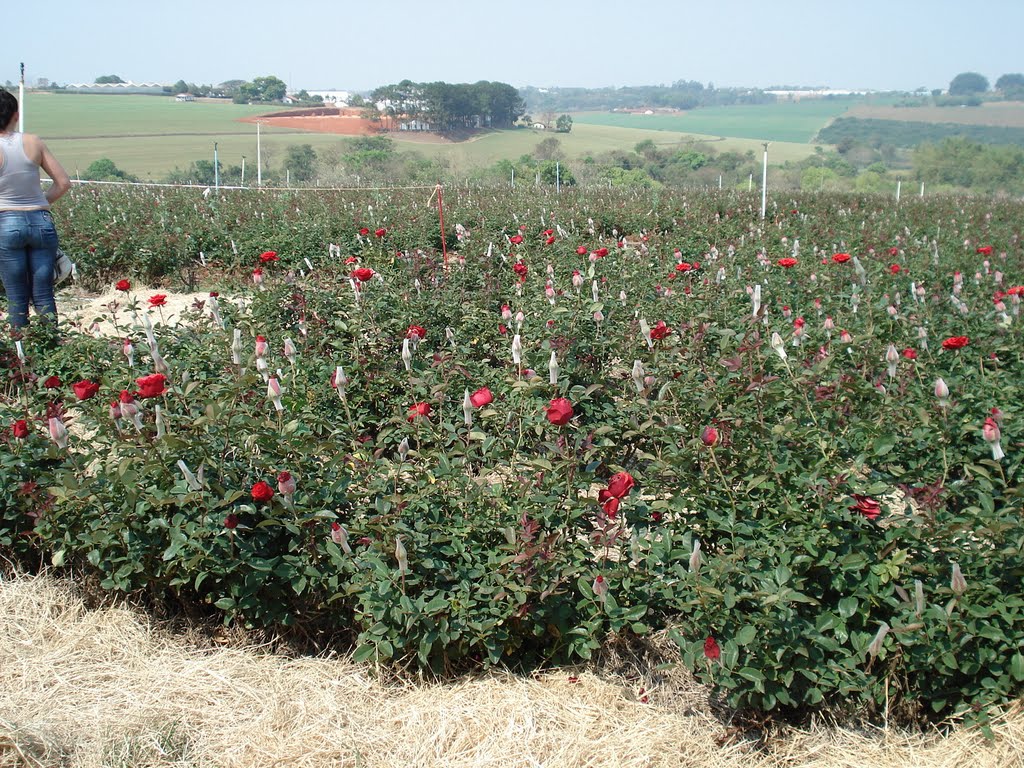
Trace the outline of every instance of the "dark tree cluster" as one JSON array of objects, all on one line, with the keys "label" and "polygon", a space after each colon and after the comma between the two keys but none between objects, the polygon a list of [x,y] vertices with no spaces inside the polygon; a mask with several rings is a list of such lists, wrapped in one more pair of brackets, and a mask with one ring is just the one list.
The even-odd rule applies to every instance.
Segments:
[{"label": "dark tree cluster", "polygon": [[372,92],[371,99],[376,105],[368,110],[374,119],[379,119],[384,130],[397,130],[401,123],[416,123],[433,131],[445,132],[482,127],[511,127],[524,112],[525,107],[517,89],[505,83],[484,81],[468,84],[451,84],[443,82],[419,83],[404,80],[399,83],[379,87]]}]

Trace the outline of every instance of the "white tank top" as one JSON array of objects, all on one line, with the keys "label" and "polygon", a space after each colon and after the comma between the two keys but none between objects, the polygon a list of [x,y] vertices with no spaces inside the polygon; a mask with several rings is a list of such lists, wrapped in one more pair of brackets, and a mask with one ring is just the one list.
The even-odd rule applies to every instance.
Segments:
[{"label": "white tank top", "polygon": [[25,154],[22,133],[13,131],[11,134],[0,134],[0,211],[15,210],[49,209],[49,204],[44,195],[41,185],[40,168]]}]

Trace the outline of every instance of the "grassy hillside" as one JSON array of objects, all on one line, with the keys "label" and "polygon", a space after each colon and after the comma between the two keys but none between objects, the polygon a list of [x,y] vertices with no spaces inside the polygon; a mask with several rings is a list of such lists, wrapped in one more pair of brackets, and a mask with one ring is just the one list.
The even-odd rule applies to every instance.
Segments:
[{"label": "grassy hillside", "polygon": [[809,143],[817,132],[831,120],[847,111],[853,103],[849,100],[834,100],[817,99],[771,104],[704,108],[673,114],[581,113],[573,116],[575,124],[599,125],[650,130],[684,132],[762,141],[798,143]]},{"label": "grassy hillside", "polygon": [[[672,147],[682,143],[707,142],[717,151],[760,151],[761,146],[757,141],[671,131],[574,123],[572,130],[569,134],[557,134],[531,129],[498,132],[485,135],[471,141],[458,144],[442,144],[418,145],[418,150],[429,156],[447,158],[453,170],[459,171],[478,165],[489,165],[502,158],[516,158],[533,150],[539,142],[549,137],[557,138],[569,162],[613,150],[632,150],[639,141],[651,140],[660,147]],[[814,151],[809,144],[780,143],[772,146],[772,164],[805,157]],[[399,148],[408,149],[409,145],[401,143]]]},{"label": "grassy hillside", "polygon": [[[212,160],[215,141],[222,165],[240,165],[244,154],[249,178],[256,178],[256,130],[253,124],[239,122],[240,118],[266,113],[270,108],[218,102],[177,103],[172,97],[88,95],[29,93],[26,105],[26,130],[42,135],[73,176],[98,158],[109,158],[120,168],[143,179],[158,179],[175,167],[184,168],[197,159]],[[752,114],[747,107],[708,109],[672,122],[639,116],[620,125],[602,124],[594,118],[580,116],[570,134],[554,134],[527,129],[489,133],[461,143],[428,143],[394,134],[398,149],[447,160],[456,175],[506,158],[513,159],[532,151],[543,138],[556,136],[569,163],[612,150],[630,150],[639,142],[650,139],[660,146],[674,146],[684,142],[709,141],[717,151],[760,151],[759,132],[750,128]],[[775,120],[770,161],[774,163],[803,158],[813,150],[807,143],[811,123],[816,131],[824,117],[820,101],[817,107],[803,103],[773,106],[758,113],[754,124],[766,125]],[[277,165],[289,145],[310,143],[317,152],[343,149],[349,138],[266,126],[261,130],[264,166]],[[797,128],[785,129],[786,120],[795,121]]]}]

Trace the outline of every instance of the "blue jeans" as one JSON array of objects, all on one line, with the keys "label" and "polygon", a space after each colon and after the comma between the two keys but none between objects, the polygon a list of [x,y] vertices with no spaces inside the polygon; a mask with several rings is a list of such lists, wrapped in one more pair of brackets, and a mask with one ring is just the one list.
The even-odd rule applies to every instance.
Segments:
[{"label": "blue jeans", "polygon": [[0,211],[0,277],[7,295],[9,323],[14,327],[22,327],[28,324],[28,310],[30,300],[38,315],[50,315],[50,320],[56,321],[53,275],[58,245],[58,237],[50,212],[46,210]]}]

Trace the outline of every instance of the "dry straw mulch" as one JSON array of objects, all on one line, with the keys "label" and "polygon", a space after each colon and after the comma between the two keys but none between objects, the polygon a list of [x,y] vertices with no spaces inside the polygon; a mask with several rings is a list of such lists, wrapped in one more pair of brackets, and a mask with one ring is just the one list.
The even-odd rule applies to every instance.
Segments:
[{"label": "dry straw mulch", "polygon": [[778,735],[759,747],[732,738],[703,702],[698,690],[651,690],[649,704],[638,701],[636,683],[609,673],[552,671],[530,679],[500,673],[445,685],[393,681],[365,666],[337,658],[289,658],[249,647],[206,647],[152,626],[140,613],[122,608],[88,609],[70,584],[47,577],[0,580],[0,768],[50,766],[246,766],[444,766],[454,768],[514,766],[693,766],[751,768],[810,766],[821,768],[931,768],[959,766],[1006,768],[1024,765],[1024,708],[1014,708],[996,723],[997,738],[990,742],[974,731],[958,731],[946,737],[889,730],[862,732],[821,728]]}]

